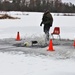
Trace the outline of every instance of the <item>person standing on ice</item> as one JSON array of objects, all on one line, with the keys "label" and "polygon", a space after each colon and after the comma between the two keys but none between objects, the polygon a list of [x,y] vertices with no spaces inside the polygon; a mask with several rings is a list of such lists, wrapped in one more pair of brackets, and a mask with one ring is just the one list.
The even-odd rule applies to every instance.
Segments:
[{"label": "person standing on ice", "polygon": [[46,36],[46,39],[49,40],[49,33],[50,27],[52,27],[53,22],[53,18],[49,11],[50,10],[46,10],[43,15],[41,24],[40,25],[41,27],[43,23],[44,24],[43,29],[44,32]]}]

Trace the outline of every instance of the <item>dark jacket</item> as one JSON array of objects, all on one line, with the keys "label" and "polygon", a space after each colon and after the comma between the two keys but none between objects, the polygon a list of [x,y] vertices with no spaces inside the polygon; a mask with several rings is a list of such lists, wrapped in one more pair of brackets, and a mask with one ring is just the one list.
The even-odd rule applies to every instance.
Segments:
[{"label": "dark jacket", "polygon": [[53,22],[53,18],[51,14],[48,12],[46,13],[44,13],[43,16],[41,24],[48,25],[50,25],[51,28]]}]

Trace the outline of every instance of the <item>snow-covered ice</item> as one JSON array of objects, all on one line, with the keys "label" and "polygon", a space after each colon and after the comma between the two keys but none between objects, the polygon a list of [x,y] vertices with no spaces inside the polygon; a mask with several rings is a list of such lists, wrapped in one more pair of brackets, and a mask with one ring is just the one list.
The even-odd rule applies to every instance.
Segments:
[{"label": "snow-covered ice", "polygon": [[[75,75],[75,47],[74,49],[73,44],[75,37],[75,20],[75,16],[54,16],[54,13],[50,13],[52,14],[54,19],[53,26],[50,31],[50,33],[52,32],[55,26],[59,26],[61,29],[61,36],[62,40],[56,39],[57,40],[53,40],[53,47],[55,51],[47,51],[48,47],[40,48],[42,47],[26,47],[16,46],[16,44],[25,44],[23,43],[28,42],[29,45],[30,43],[30,41],[35,39],[36,40],[40,41],[39,44],[43,44],[44,42],[44,34],[42,28],[41,26],[40,28],[40,24],[42,16],[43,13],[31,12],[7,12],[7,14],[17,17],[22,18],[20,19],[13,20],[11,19],[0,19],[0,75]],[[19,41],[16,41],[15,39],[18,31],[20,32],[21,38],[23,40]],[[0,13],[4,14],[6,12],[0,12]],[[58,37],[56,36],[55,36],[56,38]]]},{"label": "snow-covered ice", "polygon": [[3,75],[61,75],[59,74],[64,75],[75,75],[75,60],[69,59],[64,60],[60,60],[54,59],[50,57],[39,56],[31,55],[26,55],[21,52],[8,52],[4,53],[0,52],[0,74]]}]

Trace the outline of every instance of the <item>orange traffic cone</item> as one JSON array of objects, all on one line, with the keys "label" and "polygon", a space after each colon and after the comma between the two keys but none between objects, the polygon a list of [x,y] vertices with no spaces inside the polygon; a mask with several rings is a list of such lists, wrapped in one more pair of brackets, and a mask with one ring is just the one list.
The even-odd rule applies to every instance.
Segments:
[{"label": "orange traffic cone", "polygon": [[53,46],[52,39],[50,39],[48,51],[55,51],[53,48]]},{"label": "orange traffic cone", "polygon": [[16,41],[20,41],[20,35],[18,31],[17,34]]},{"label": "orange traffic cone", "polygon": [[73,45],[75,49],[75,39]]}]

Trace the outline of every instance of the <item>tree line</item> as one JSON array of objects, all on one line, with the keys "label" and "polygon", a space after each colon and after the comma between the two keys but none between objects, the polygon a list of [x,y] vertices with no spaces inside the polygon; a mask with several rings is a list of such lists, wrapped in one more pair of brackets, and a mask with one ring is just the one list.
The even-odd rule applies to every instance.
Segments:
[{"label": "tree line", "polygon": [[0,0],[0,11],[27,11],[38,12],[42,12],[46,10],[50,10],[50,12],[63,13],[75,13],[75,5],[71,3],[62,3],[61,0],[53,0],[55,1],[49,0],[32,0],[28,1],[24,0],[14,0],[8,1],[6,0],[2,1]]}]

